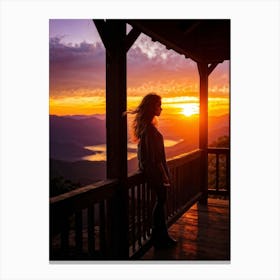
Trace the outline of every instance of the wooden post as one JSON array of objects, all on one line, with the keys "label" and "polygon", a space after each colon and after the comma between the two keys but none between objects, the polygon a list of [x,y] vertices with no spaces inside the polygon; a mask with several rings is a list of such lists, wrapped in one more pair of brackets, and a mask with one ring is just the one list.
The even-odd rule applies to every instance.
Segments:
[{"label": "wooden post", "polygon": [[215,62],[209,65],[207,62],[197,62],[199,72],[200,80],[200,110],[199,133],[199,147],[202,151],[201,166],[201,190],[203,194],[200,200],[200,204],[207,204],[208,196],[208,78],[211,73],[215,69],[219,62]]},{"label": "wooden post", "polygon": [[126,97],[126,23],[122,20],[105,20],[107,21],[94,20],[95,24],[106,49],[106,117],[107,161],[107,179],[119,179],[119,184],[116,191],[116,195],[113,199],[111,212],[113,216],[111,217],[112,241],[112,246],[110,254],[110,258],[115,259],[128,259],[129,254],[128,239],[128,204],[127,181],[127,118],[123,114],[126,110],[127,104]]},{"label": "wooden post", "polygon": [[207,151],[208,147],[208,64],[204,62],[197,62],[200,78],[200,109],[199,132],[199,147],[202,151],[201,166],[201,180],[200,182],[201,186],[201,190],[203,194],[200,203],[203,204],[207,204],[208,196],[208,155]]}]

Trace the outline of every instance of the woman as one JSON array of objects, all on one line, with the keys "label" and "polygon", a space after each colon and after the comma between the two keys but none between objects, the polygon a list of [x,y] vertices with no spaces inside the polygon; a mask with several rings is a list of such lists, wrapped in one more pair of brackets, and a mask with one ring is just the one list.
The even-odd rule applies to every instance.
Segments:
[{"label": "woman", "polygon": [[152,237],[152,241],[155,248],[165,248],[176,244],[176,241],[169,236],[165,220],[164,206],[166,201],[167,188],[170,187],[170,178],[168,168],[166,162],[163,137],[156,127],[155,124],[156,117],[160,116],[162,110],[161,105],[161,97],[153,92],[144,97],[141,103],[133,113],[136,114],[133,124],[133,129],[135,137],[138,141],[138,155],[139,167],[146,177],[147,181],[150,186],[156,193],[156,203],[153,212]]}]

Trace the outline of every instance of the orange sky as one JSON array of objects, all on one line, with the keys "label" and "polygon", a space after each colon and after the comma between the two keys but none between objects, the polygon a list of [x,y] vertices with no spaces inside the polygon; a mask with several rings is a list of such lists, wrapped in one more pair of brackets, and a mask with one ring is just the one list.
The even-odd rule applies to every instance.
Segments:
[{"label": "orange sky", "polygon": [[[105,50],[92,21],[78,20],[67,21],[59,20],[50,20],[50,114],[60,115],[105,114]],[[186,117],[199,111],[199,78],[196,64],[191,60],[171,50],[167,50],[164,46],[157,42],[152,42],[149,37],[141,34],[127,54],[127,97],[128,110],[136,107],[144,95],[150,92],[156,92],[162,96],[164,116],[177,116]],[[209,78],[209,115],[220,115],[229,113],[229,62],[225,61],[212,72]]]}]

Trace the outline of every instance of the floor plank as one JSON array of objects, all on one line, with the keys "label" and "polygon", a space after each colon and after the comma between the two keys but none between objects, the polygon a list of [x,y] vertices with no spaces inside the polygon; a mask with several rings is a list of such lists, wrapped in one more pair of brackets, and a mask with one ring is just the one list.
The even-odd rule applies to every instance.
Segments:
[{"label": "floor plank", "polygon": [[230,225],[229,204],[229,200],[225,200],[209,198],[207,207],[199,204],[194,205],[168,229],[171,236],[178,240],[178,243],[176,247],[166,249],[156,250],[153,247],[140,259],[145,260],[202,260],[230,261]]}]

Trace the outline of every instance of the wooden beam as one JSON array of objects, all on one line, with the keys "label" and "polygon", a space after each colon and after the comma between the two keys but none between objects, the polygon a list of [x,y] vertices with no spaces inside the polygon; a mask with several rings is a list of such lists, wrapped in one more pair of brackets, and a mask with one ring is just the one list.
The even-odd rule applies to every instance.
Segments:
[{"label": "wooden beam", "polygon": [[128,239],[128,201],[127,180],[127,117],[122,115],[127,109],[126,92],[126,23],[122,20],[106,20],[106,31],[109,49],[106,48],[106,117],[107,161],[107,179],[118,179],[120,183],[117,187],[116,194],[112,201],[112,209],[110,210],[112,214],[111,225],[113,242],[112,255],[112,259],[128,259],[129,252]]},{"label": "wooden beam", "polygon": [[139,36],[141,33],[141,31],[135,28],[133,28],[126,37],[126,52],[127,52]]},{"label": "wooden beam", "polygon": [[200,202],[203,204],[207,204],[208,194],[208,69],[208,64],[205,62],[201,63],[197,63],[199,72],[200,80],[200,108],[199,131],[199,147],[202,151],[201,170],[201,190],[203,194]]},{"label": "wooden beam", "polygon": [[108,20],[106,24],[108,33],[109,34],[108,41],[111,50],[106,49],[106,116],[107,138],[107,179],[122,179],[127,177],[127,117],[122,115],[126,110],[127,107],[126,94],[126,27],[125,22],[118,20]]},{"label": "wooden beam", "polygon": [[104,46],[105,46],[106,49],[109,49],[109,35],[106,26],[106,21],[104,20],[93,20],[94,23],[99,34]]},{"label": "wooden beam", "polygon": [[191,26],[184,31],[184,37],[186,37],[190,35],[190,33],[192,33],[196,28],[197,30],[197,27],[202,23],[199,21],[196,22],[191,25]]},{"label": "wooden beam", "polygon": [[219,63],[217,62],[213,63],[208,67],[208,77],[211,73],[216,67]]},{"label": "wooden beam", "polygon": [[208,147],[208,67],[207,63],[197,63],[199,72],[200,80],[200,127],[199,148],[202,149],[207,149]]},{"label": "wooden beam", "polygon": [[[152,38],[153,41],[157,41],[166,46],[167,48],[172,49],[180,54],[184,54],[186,53],[185,48],[187,43],[189,42],[184,42],[184,46],[183,47],[181,42],[174,42],[174,40],[172,40],[172,36],[166,36],[166,33],[154,26],[154,24],[151,26],[150,24],[155,20],[128,20],[128,22],[131,26],[136,27],[139,29],[148,36]],[[195,61],[196,61],[200,60],[196,53],[195,49],[187,55]],[[158,22],[158,19],[157,21],[154,22]]]}]

